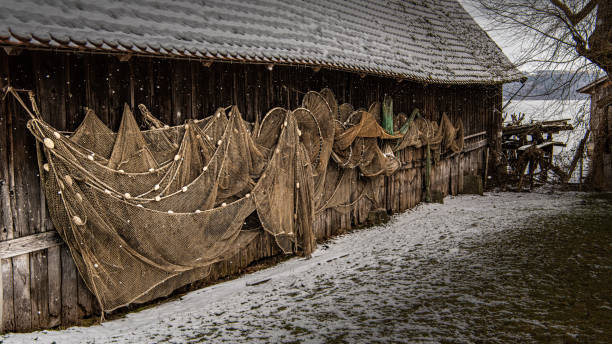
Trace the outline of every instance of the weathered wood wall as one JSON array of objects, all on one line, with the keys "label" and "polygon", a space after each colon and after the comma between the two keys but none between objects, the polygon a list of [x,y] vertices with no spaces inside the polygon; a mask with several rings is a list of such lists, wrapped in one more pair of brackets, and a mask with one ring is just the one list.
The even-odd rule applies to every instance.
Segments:
[{"label": "weathered wood wall", "polygon": [[608,191],[612,191],[612,82],[608,81],[594,87],[591,91],[590,128],[593,145],[593,149],[591,153],[590,177],[595,188]]},{"label": "weathered wood wall", "polygon": [[[17,88],[34,89],[44,118],[59,130],[74,130],[85,115],[84,107],[90,107],[114,130],[118,129],[123,102],[133,105],[143,103],[165,123],[178,124],[189,118],[201,118],[213,113],[217,107],[237,104],[247,120],[259,119],[273,106],[297,107],[306,91],[330,87],[339,101],[351,103],[355,108],[365,107],[389,93],[394,97],[394,111],[408,113],[419,107],[427,117],[437,120],[444,111],[454,120],[462,119],[467,135],[487,131],[490,137],[496,125],[494,110],[501,105],[501,87],[472,85],[456,86],[424,85],[409,82],[337,71],[323,70],[317,72],[307,67],[275,66],[271,72],[265,66],[221,63],[206,67],[198,61],[160,59],[137,57],[122,63],[115,56],[24,51],[19,56],[8,56],[0,51],[0,87],[9,84]],[[0,331],[24,331],[61,325],[68,326],[94,313],[97,307],[91,295],[79,277],[69,252],[57,239],[46,209],[38,178],[34,140],[26,128],[27,116],[11,97],[0,107],[0,305]],[[407,165],[394,177],[384,177],[381,188],[387,209],[394,213],[416,205],[422,198],[422,166],[420,162],[423,152],[406,150],[401,157]],[[434,169],[432,186],[447,194],[461,191],[461,175],[468,170],[477,173],[482,169],[484,148],[480,147],[468,153],[441,160]],[[228,261],[216,264],[209,279],[214,279],[238,272],[252,261],[278,253],[263,234],[243,252]],[[316,220],[319,238],[327,237],[354,224],[363,223],[367,215],[367,200],[361,200],[354,211],[342,216],[336,210],[328,210]]]}]

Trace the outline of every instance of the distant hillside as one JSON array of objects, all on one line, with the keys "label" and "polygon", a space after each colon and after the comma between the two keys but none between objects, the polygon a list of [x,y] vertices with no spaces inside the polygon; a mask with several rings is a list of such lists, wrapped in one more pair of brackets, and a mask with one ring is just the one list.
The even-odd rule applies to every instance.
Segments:
[{"label": "distant hillside", "polygon": [[588,98],[588,95],[578,93],[577,90],[593,81],[599,77],[593,73],[545,70],[527,74],[528,79],[521,90],[522,83],[517,82],[505,84],[503,88],[503,93],[504,99],[508,99],[520,89],[519,93],[516,95],[515,100],[545,100],[574,99],[576,100]]}]

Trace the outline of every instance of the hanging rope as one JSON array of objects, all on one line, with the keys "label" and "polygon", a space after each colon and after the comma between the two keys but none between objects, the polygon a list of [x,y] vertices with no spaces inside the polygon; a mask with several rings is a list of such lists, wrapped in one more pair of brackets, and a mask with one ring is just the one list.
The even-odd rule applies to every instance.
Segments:
[{"label": "hanging rope", "polygon": [[[10,94],[14,96],[14,97],[32,119],[41,119],[40,112],[36,104],[34,95],[33,91],[24,89],[16,89],[11,86],[7,86],[3,89],[3,93],[2,101],[4,101],[7,95]],[[31,105],[32,109],[28,108],[24,101],[21,97],[17,92],[27,92]]]}]

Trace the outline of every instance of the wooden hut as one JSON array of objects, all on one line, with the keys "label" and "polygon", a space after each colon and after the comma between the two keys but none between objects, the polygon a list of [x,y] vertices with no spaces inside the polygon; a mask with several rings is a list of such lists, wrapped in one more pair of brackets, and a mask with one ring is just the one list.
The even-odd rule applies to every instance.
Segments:
[{"label": "wooden hut", "polygon": [[[430,1],[345,1],[335,0],[294,2],[272,1],[255,2],[229,1],[186,2],[48,1],[0,1],[0,87],[33,90],[44,120],[60,130],[73,131],[85,116],[85,107],[94,109],[103,122],[116,132],[124,102],[133,107],[143,103],[169,125],[210,115],[218,107],[236,104],[249,122],[259,119],[273,106],[296,108],[305,92],[330,87],[340,103],[349,103],[355,108],[365,108],[387,95],[392,96],[394,112],[411,113],[416,107],[430,120],[438,121],[445,112],[453,122],[462,121],[465,129],[465,147],[459,154],[442,155],[429,175],[432,188],[444,195],[461,193],[464,174],[483,175],[487,148],[499,148],[500,113],[503,84],[522,77],[499,49],[456,0]],[[69,251],[55,232],[46,207],[39,180],[34,137],[26,129],[27,116],[19,104],[8,95],[0,108],[0,331],[22,331],[71,325],[95,314],[97,306],[77,271]],[[408,148],[398,153],[403,166],[394,176],[384,177],[381,192],[386,210],[391,214],[414,206],[423,199],[424,150]],[[206,279],[210,281],[239,272],[254,261],[280,252],[264,234],[231,259],[216,264]],[[370,207],[361,199],[350,212],[324,211],[314,220],[318,239],[323,239],[366,221]]]},{"label": "wooden hut", "polygon": [[603,77],[584,87],[577,91],[591,95],[590,122],[591,137],[588,152],[590,159],[589,176],[594,187],[601,190],[612,190],[612,83],[608,77]]}]

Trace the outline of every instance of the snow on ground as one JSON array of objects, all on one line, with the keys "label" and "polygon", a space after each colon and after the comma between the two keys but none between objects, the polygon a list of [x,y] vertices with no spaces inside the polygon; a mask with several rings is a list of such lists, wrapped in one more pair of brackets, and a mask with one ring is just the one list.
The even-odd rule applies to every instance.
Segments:
[{"label": "snow on ground", "polygon": [[[270,343],[313,342],[463,342],[486,341],[497,332],[489,323],[508,321],[536,327],[531,319],[515,319],[512,308],[521,307],[522,297],[527,291],[517,288],[504,290],[503,273],[498,273],[492,280],[485,272],[495,259],[481,259],[478,253],[479,241],[520,225],[527,217],[554,215],[582,202],[576,193],[550,193],[541,191],[532,193],[487,193],[484,197],[468,195],[446,198],[444,204],[423,204],[412,210],[393,217],[388,224],[352,232],[319,246],[311,259],[293,258],[277,266],[187,294],[176,300],[92,327],[76,327],[60,331],[44,331],[27,334],[10,334],[1,339],[3,343],[115,343],[254,342]],[[508,301],[497,294],[520,295]]]}]

